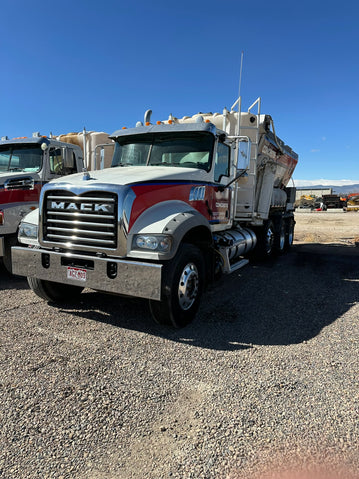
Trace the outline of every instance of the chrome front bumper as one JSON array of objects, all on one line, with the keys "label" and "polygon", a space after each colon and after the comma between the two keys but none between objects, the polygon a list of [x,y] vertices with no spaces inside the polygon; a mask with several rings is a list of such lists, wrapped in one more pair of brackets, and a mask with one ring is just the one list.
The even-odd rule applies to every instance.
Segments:
[{"label": "chrome front bumper", "polygon": [[[162,265],[151,263],[139,262],[89,256],[20,247],[12,247],[12,262],[13,274],[23,276],[36,278],[60,283],[85,287],[101,291],[157,300],[161,299],[161,279]],[[68,278],[68,269],[72,267],[86,269],[86,281]],[[117,269],[117,275],[113,278],[108,276],[109,263]],[[85,263],[91,263],[88,267],[81,266]]]}]

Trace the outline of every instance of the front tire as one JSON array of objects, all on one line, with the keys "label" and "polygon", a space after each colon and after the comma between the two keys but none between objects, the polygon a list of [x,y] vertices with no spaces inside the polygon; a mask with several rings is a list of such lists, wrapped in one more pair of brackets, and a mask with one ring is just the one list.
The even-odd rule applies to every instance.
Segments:
[{"label": "front tire", "polygon": [[58,283],[31,277],[28,277],[27,280],[30,287],[35,294],[41,298],[47,301],[52,302],[62,302],[68,300],[74,299],[83,291],[82,287]]},{"label": "front tire", "polygon": [[12,236],[5,237],[4,246],[4,256],[2,257],[2,261],[5,268],[8,272],[8,273],[12,274],[12,269],[11,248],[12,246],[16,246],[18,243],[17,239],[17,235],[10,235]]},{"label": "front tire", "polygon": [[161,301],[156,301],[150,300],[150,310],[154,321],[160,324],[165,324],[170,325],[176,328],[181,328],[189,324],[194,318],[198,310],[202,293],[204,288],[205,274],[205,265],[203,255],[200,249],[194,245],[186,244],[182,244],[174,258],[164,266],[163,270],[162,291],[162,297]]}]

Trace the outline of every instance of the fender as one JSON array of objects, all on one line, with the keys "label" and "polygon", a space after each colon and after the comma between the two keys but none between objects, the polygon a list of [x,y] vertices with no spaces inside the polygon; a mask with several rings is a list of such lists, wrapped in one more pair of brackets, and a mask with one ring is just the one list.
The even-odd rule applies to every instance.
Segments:
[{"label": "fender", "polygon": [[[211,229],[208,220],[199,212],[186,203],[178,200],[169,200],[157,204],[144,211],[138,219],[134,223],[128,235],[127,244],[128,257],[132,257],[155,260],[167,260],[174,257],[181,242],[188,233],[196,228],[201,227],[205,233],[207,238],[211,238]],[[133,236],[137,234],[167,234],[172,236],[173,242],[171,250],[167,254],[148,251],[132,250],[132,244]]]}]

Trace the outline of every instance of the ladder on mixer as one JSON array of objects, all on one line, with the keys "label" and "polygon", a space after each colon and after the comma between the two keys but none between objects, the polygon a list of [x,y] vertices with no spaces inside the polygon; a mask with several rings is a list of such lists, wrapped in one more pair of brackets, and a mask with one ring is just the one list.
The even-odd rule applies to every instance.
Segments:
[{"label": "ladder on mixer", "polygon": [[257,161],[260,137],[259,131],[260,125],[260,116],[261,98],[259,97],[248,109],[248,114],[257,105],[257,113],[252,115],[256,117],[256,124],[251,126],[247,125],[243,126],[239,124],[239,136],[248,136],[251,140],[251,152],[249,168],[247,174],[247,176],[237,182],[237,185],[235,197],[235,220],[244,220],[252,217],[255,206],[257,166]]}]

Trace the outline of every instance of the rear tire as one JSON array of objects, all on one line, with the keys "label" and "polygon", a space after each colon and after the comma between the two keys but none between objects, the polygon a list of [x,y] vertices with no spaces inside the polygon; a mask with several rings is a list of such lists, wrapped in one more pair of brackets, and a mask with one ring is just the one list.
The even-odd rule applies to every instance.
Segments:
[{"label": "rear tire", "polygon": [[45,300],[51,302],[61,302],[73,299],[80,295],[84,288],[81,287],[58,283],[31,277],[28,277],[27,280],[30,287],[36,295]]},{"label": "rear tire", "polygon": [[205,276],[205,262],[201,251],[198,247],[188,244],[182,244],[173,260],[167,263],[163,269],[162,292],[162,297],[161,301],[156,301],[150,300],[150,310],[153,318],[156,323],[170,325],[176,328],[181,328],[189,324],[194,318],[198,310],[202,293],[204,288]]},{"label": "rear tire", "polygon": [[287,235],[286,228],[286,224],[285,222],[281,217],[278,223],[277,228],[277,229],[275,233],[275,238],[274,243],[275,249],[277,254],[282,254],[285,252],[286,246]]},{"label": "rear tire", "polygon": [[275,246],[275,232],[274,225],[272,220],[267,220],[264,224],[260,229],[256,231],[257,237],[257,244],[254,253],[255,257],[261,259],[265,259],[270,258],[273,254]]},{"label": "rear tire", "polygon": [[286,244],[285,246],[287,250],[291,248],[293,244],[294,238],[294,232],[295,222],[293,217],[290,217],[286,222]]}]

